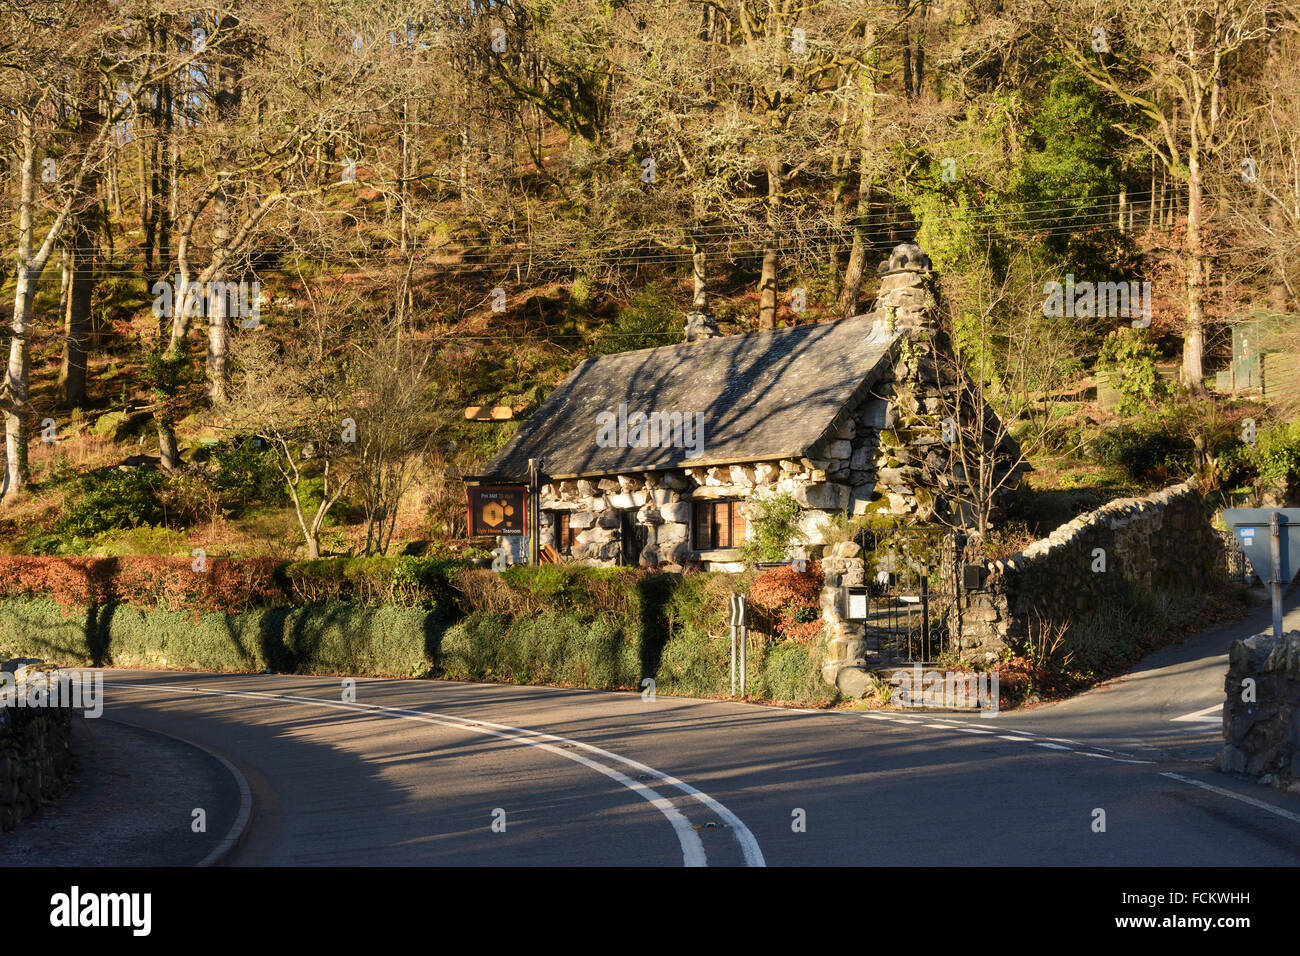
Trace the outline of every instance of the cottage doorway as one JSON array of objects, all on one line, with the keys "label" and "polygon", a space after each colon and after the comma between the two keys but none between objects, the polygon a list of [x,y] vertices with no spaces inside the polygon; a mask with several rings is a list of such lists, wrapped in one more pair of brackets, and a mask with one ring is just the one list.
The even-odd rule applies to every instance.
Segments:
[{"label": "cottage doorway", "polygon": [[634,510],[620,510],[620,533],[621,549],[619,565],[623,566],[634,567],[639,566],[640,555],[649,543],[649,527],[636,523]]}]

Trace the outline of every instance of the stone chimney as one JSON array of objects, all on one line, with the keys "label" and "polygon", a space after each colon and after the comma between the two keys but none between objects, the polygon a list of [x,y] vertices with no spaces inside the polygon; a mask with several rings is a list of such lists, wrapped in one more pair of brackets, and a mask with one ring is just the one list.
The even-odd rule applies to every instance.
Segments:
[{"label": "stone chimney", "polygon": [[936,273],[932,269],[932,263],[917,244],[909,242],[896,245],[887,261],[881,263],[876,272],[883,278],[873,310],[878,321],[887,319],[895,329],[937,329],[935,310],[938,304],[935,288]]},{"label": "stone chimney", "polygon": [[713,317],[702,311],[693,311],[685,314],[684,342],[688,343],[705,340],[715,337],[720,337],[721,333],[716,321]]}]

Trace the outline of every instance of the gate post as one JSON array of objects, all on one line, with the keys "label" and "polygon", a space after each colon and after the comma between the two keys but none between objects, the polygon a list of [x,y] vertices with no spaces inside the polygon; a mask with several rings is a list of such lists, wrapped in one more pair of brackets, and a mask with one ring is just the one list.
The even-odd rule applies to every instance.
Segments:
[{"label": "gate post", "polygon": [[859,586],[865,583],[865,562],[859,556],[862,547],[850,541],[831,545],[822,561],[824,584],[820,600],[821,616],[826,625],[827,641],[822,663],[822,674],[824,681],[851,696],[859,696],[869,690],[870,683],[866,669],[868,662],[865,624],[845,620],[840,603],[841,585]]}]

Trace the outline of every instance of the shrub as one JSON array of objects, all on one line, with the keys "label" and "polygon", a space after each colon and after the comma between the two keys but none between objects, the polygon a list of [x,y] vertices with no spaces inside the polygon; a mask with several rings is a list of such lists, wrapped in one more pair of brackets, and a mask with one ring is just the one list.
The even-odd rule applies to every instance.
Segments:
[{"label": "shrub", "polygon": [[832,689],[824,683],[820,673],[820,651],[817,645],[785,643],[773,647],[763,660],[755,681],[755,694],[760,697],[778,701],[823,704],[828,703],[834,696]]},{"label": "shrub", "polygon": [[287,593],[294,604],[321,604],[338,601],[377,605],[384,604],[433,607],[440,602],[447,606],[453,596],[452,577],[466,566],[465,561],[409,556],[375,556],[354,558],[342,557],[313,559],[290,563],[281,569]]},{"label": "shrub", "polygon": [[749,530],[749,540],[742,550],[742,555],[748,564],[763,561],[779,561],[787,558],[792,542],[802,538],[797,522],[801,507],[790,493],[779,493],[751,499],[748,516]]},{"label": "shrub", "polygon": [[55,525],[59,534],[91,537],[103,531],[162,523],[163,511],[160,494],[163,483],[162,473],[147,468],[104,469],[88,473],[80,479],[70,505]]},{"label": "shrub", "polygon": [[1156,360],[1159,356],[1158,349],[1148,341],[1145,329],[1121,328],[1109,335],[1103,344],[1098,359],[1098,370],[1111,376],[1120,394],[1117,410],[1121,415],[1131,415],[1146,407],[1154,405],[1173,394],[1172,385],[1160,377],[1156,368]]},{"label": "shrub", "polygon": [[749,601],[767,614],[756,615],[756,624],[765,624],[774,636],[792,639],[802,643],[809,643],[821,633],[820,598],[824,578],[820,562],[809,562],[807,571],[802,573],[789,566],[766,569],[755,579],[748,592]]},{"label": "shrub", "polygon": [[211,461],[214,468],[211,484],[220,497],[221,503],[230,513],[239,514],[249,503],[282,504],[289,500],[284,479],[276,467],[274,454],[252,436],[237,435],[214,446],[211,455]]},{"label": "shrub", "polygon": [[191,525],[214,520],[221,510],[221,495],[204,476],[192,471],[182,471],[165,477],[159,488],[159,499],[166,521],[174,524]]},{"label": "shrub", "polygon": [[130,605],[98,607],[72,614],[49,598],[6,598],[0,618],[0,653],[4,656],[35,656],[66,666],[168,667],[239,672],[279,671],[307,674],[349,674],[416,678],[428,674],[439,630],[428,612],[401,607],[259,608],[235,614],[187,612]]},{"label": "shrub", "polygon": [[591,354],[600,355],[675,344],[680,341],[681,313],[671,295],[653,283],[636,292],[628,305],[620,309],[614,321],[604,326],[589,350]]},{"label": "shrub", "polygon": [[1300,485],[1300,421],[1277,425],[1259,432],[1256,441],[1248,454],[1248,460],[1254,467],[1262,484],[1268,489],[1284,495],[1292,495]]},{"label": "shrub", "polygon": [[1093,442],[1092,453],[1100,463],[1119,467],[1131,481],[1147,484],[1162,484],[1174,476],[1184,476],[1191,473],[1194,444],[1189,437],[1171,430],[1164,422],[1154,420],[1119,426],[1101,433]]}]

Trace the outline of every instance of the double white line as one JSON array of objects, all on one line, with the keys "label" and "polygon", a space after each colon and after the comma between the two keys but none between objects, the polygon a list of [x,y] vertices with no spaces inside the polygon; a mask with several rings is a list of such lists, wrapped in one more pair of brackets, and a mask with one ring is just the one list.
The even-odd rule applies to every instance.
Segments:
[{"label": "double white line", "polygon": [[472,720],[452,715],[372,704],[342,702],[306,696],[248,691],[202,689],[169,685],[141,685],[129,683],[105,683],[110,687],[173,694],[180,692],[211,696],[242,697],[368,713],[453,727],[501,739],[530,745],[573,761],[608,777],[633,792],[656,808],[671,824],[681,846],[684,865],[690,867],[708,866],[702,841],[687,817],[664,795],[615,768],[585,755],[591,754],[653,778],[657,785],[674,789],[698,802],[722,819],[738,843],[746,866],[765,867],[764,857],[753,834],[734,813],[709,795],[674,777],[647,765],[604,749],[570,738],[482,720]]}]

